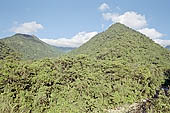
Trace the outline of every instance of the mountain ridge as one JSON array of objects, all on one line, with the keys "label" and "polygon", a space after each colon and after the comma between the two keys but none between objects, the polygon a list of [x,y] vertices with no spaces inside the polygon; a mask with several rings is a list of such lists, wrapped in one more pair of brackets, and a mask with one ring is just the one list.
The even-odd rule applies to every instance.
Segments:
[{"label": "mountain ridge", "polygon": [[69,53],[71,55],[85,54],[99,59],[120,59],[125,60],[128,62],[132,62],[132,63],[141,61],[139,62],[146,61],[142,63],[148,62],[157,63],[163,63],[167,64],[166,59],[170,61],[170,53],[169,51],[158,44],[156,43],[148,37],[145,36],[145,35],[138,32],[122,24],[118,23],[117,23],[115,24],[114,24],[105,31],[96,35],[97,36],[92,37],[89,41],[78,48],[74,50]]},{"label": "mountain ridge", "polygon": [[57,57],[64,53],[62,52],[58,49],[40,40],[40,39],[33,35],[21,34],[15,34],[15,35],[1,39],[0,40],[1,41],[11,48],[17,52],[22,54],[23,55],[23,59],[38,59],[48,57]]}]

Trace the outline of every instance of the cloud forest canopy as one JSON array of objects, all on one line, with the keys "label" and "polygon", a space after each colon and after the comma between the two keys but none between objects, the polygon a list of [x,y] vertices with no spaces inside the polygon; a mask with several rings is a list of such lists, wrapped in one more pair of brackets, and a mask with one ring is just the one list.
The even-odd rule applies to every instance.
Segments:
[{"label": "cloud forest canopy", "polygon": [[[170,84],[166,81],[170,80],[170,66],[168,62],[170,62],[170,52],[152,41],[147,37],[121,24],[115,24],[104,32],[97,35],[79,48],[67,54],[69,56],[64,56],[57,59],[47,59],[27,61],[9,60],[0,60],[0,111],[4,113],[18,113],[22,112],[27,113],[91,113],[101,112],[105,113],[109,110],[113,110],[118,107],[129,106],[134,103],[143,100],[148,100],[145,104],[145,106],[139,106],[136,112],[149,112],[160,113],[158,112],[168,113],[170,109],[170,92],[165,93],[160,89],[162,86],[166,87]],[[155,96],[159,91],[159,96],[155,98]],[[128,109],[127,112],[131,112]]]}]

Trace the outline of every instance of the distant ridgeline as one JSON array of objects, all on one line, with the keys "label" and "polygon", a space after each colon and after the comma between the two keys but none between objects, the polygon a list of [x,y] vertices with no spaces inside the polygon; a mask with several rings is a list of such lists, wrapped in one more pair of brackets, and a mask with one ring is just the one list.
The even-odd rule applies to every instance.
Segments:
[{"label": "distant ridgeline", "polygon": [[21,54],[22,54],[23,59],[38,59],[48,57],[46,58],[57,57],[63,54],[64,53],[55,47],[50,45],[49,45],[44,42],[40,40],[36,37],[32,35],[20,34],[17,34],[13,35],[13,36],[2,39],[0,39],[0,41],[4,43],[11,48],[17,52]]},{"label": "distant ridgeline", "polygon": [[[108,113],[117,109],[125,109],[126,113],[132,113],[141,112],[150,113],[150,112],[157,113],[169,113],[170,109],[170,93],[168,89],[170,78],[170,52],[166,49],[155,43],[150,39],[144,35],[136,31],[121,24],[118,23],[113,25],[107,30],[97,35],[77,49],[73,50],[64,56],[57,59],[45,59],[28,61],[8,60],[0,60],[0,111],[3,113],[22,113],[20,112],[29,113]],[[15,35],[11,38],[2,39],[8,45],[9,45],[18,51],[21,51],[14,43],[16,39],[18,44],[25,50],[34,43],[42,45],[42,41],[32,36],[29,39],[29,36],[20,35]],[[145,100],[145,103],[140,103],[135,110],[127,109],[131,104],[142,102],[141,101]],[[35,58],[33,57],[27,56],[24,58]],[[37,46],[31,49],[39,48],[37,44]],[[21,52],[25,54],[25,51]]]},{"label": "distant ridgeline", "polygon": [[169,45],[164,48],[166,48],[170,50],[170,45]]},{"label": "distant ridgeline", "polygon": [[55,47],[57,48],[61,51],[65,53],[67,53],[77,48],[75,47]]}]

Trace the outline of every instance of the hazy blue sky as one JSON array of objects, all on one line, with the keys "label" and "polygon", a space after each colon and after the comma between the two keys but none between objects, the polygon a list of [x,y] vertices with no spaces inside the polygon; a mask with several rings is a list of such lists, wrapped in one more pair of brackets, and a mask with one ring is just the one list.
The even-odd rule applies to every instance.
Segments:
[{"label": "hazy blue sky", "polygon": [[[157,42],[163,45],[170,44],[170,28],[169,30],[170,24],[170,0],[0,0],[0,37],[6,37],[14,34],[18,32],[21,33],[35,34],[37,36],[41,38],[45,41],[54,45],[69,46],[69,43],[75,43],[70,46],[78,46],[90,39],[89,37],[93,36],[97,33],[102,31],[107,28],[113,23],[118,22],[122,23],[139,31],[147,35]],[[71,40],[67,40],[68,37]]]}]

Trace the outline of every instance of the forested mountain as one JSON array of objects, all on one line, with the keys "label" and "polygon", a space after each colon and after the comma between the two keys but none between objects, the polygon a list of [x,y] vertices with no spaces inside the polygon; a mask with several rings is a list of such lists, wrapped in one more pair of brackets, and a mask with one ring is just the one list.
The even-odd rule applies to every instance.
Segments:
[{"label": "forested mountain", "polygon": [[104,59],[102,60],[108,59],[114,61],[112,60],[118,59],[129,62],[130,63],[140,63],[149,64],[147,63],[156,64],[169,64],[170,58],[170,52],[159,45],[144,35],[122,24],[118,23],[117,23],[115,24],[114,24],[110,27],[104,32],[100,33],[94,37],[86,43],[80,47],[72,51],[70,54],[78,55],[79,54],[85,54],[90,56],[95,57],[98,59]]},{"label": "forested mountain", "polygon": [[60,50],[53,46],[49,45],[42,41],[37,38],[36,36],[23,34],[17,34],[13,35],[13,36],[2,39],[0,39],[0,41],[4,43],[11,48],[17,52],[21,54],[22,54],[23,59],[38,59],[48,57],[56,57],[61,55],[63,53]]},{"label": "forested mountain", "polygon": [[[160,46],[144,35],[118,23],[113,25],[106,31],[97,35],[79,48],[69,53],[65,56],[55,59],[45,59],[29,61],[9,60],[0,60],[0,112],[5,113],[79,113],[111,113],[118,109],[124,109],[123,113],[169,113],[170,109],[170,93],[168,89],[170,78],[170,52],[166,49]],[[127,109],[127,107],[137,102],[136,108],[131,109]]]}]

